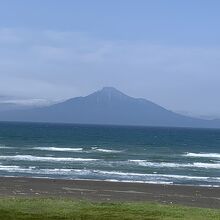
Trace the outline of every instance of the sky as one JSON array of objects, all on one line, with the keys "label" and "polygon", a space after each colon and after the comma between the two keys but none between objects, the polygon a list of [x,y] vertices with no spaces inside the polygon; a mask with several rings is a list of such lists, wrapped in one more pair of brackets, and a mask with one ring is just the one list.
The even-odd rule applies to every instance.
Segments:
[{"label": "sky", "polygon": [[220,104],[219,100],[220,88],[220,0],[186,0],[182,1],[174,0],[65,0],[39,0],[35,1],[25,0],[0,0],[0,96],[8,96],[33,99],[60,100],[78,96],[84,96],[105,86],[113,86],[131,96],[145,98],[174,111],[188,112],[195,115],[220,116]]}]

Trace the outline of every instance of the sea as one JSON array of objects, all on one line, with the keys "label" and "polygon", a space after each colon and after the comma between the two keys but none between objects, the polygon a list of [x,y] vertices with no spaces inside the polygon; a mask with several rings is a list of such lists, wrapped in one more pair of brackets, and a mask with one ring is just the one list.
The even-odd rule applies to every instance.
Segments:
[{"label": "sea", "polygon": [[172,184],[220,187],[220,130],[216,129],[167,128],[151,127],[113,126],[89,125],[58,124],[36,123],[12,123],[0,122],[0,176],[30,177],[41,178],[70,179],[100,180],[116,182],[135,182],[159,184]]}]

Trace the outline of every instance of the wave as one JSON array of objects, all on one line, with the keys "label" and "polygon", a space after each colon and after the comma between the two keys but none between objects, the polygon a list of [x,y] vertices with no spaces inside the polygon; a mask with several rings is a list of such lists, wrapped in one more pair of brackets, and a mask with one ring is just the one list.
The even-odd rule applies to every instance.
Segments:
[{"label": "wave", "polygon": [[93,175],[91,174],[106,176],[106,175],[111,176],[123,176],[128,178],[131,177],[152,177],[157,179],[158,178],[166,178],[181,179],[200,180],[216,180],[220,181],[220,177],[209,177],[193,176],[179,175],[159,174],[155,174],[135,173],[126,172],[114,171],[92,170],[82,169],[67,169],[63,168],[59,169],[60,168],[48,169],[38,169],[34,167],[23,168],[19,166],[6,166],[0,165],[0,170],[16,171],[25,172],[37,173],[42,174],[61,174],[59,175],[66,174],[72,174],[89,175]]},{"label": "wave", "polygon": [[5,149],[12,148],[5,145],[0,145],[0,149]]},{"label": "wave", "polygon": [[[107,179],[103,181],[111,182],[115,182],[130,183],[139,183],[154,184],[170,185],[182,185],[180,184],[174,184],[174,182],[164,181],[142,181],[136,180],[138,181],[134,180],[121,180],[111,179]],[[204,187],[219,188],[220,186],[220,185],[206,184],[196,184],[199,186]],[[185,184],[189,186],[195,186],[192,184]]]},{"label": "wave", "polygon": [[211,163],[202,163],[196,162],[192,164],[192,167],[204,168],[213,169],[220,169],[220,163],[215,163],[217,164]]},{"label": "wave", "polygon": [[107,153],[119,153],[122,151],[117,150],[113,150],[100,148],[96,147],[92,147],[92,150],[95,151]]},{"label": "wave", "polygon": [[126,177],[133,176],[146,177],[163,178],[181,179],[190,180],[217,180],[215,181],[220,182],[220,177],[210,177],[192,176],[178,175],[160,174],[152,174],[134,173],[121,172],[115,171],[94,171],[100,173],[100,174],[104,174],[120,176],[128,176]]},{"label": "wave", "polygon": [[[83,150],[83,148],[69,148],[53,147],[35,147],[31,149],[37,150],[52,151],[67,152],[82,152]],[[96,152],[111,153],[119,153],[122,151],[114,150],[106,149],[95,147],[91,147],[92,151],[86,151],[86,150],[83,152],[88,153],[95,151]]]},{"label": "wave", "polygon": [[19,167],[21,166],[8,166],[0,165],[0,171],[15,172],[32,172],[32,169],[35,167],[23,168]]},{"label": "wave", "polygon": [[36,167],[32,167],[24,168],[17,166],[0,166],[0,171],[6,171],[10,173],[24,173],[33,175],[43,175],[48,177],[48,178],[52,175],[58,175],[60,179],[62,176],[66,178],[75,179],[85,179],[94,180],[99,180],[119,182],[138,182],[142,183],[165,184],[174,184],[180,181],[184,181],[189,183],[193,181],[195,183],[196,180],[199,184],[203,184],[205,186],[213,186],[220,187],[220,177],[213,177],[191,176],[178,175],[156,174],[130,173],[128,172],[109,171],[97,170],[75,169],[36,169]]},{"label": "wave", "polygon": [[83,148],[67,148],[53,147],[33,147],[35,148],[31,148],[37,150],[54,151],[69,152],[78,152],[83,151]]},{"label": "wave", "polygon": [[220,153],[194,153],[186,152],[188,153],[184,154],[184,156],[189,157],[193,157],[208,158],[219,158],[220,160]]},{"label": "wave", "polygon": [[83,158],[64,158],[48,157],[41,157],[29,155],[17,155],[15,156],[0,156],[0,159],[5,160],[13,160],[30,161],[34,161],[51,162],[79,162],[79,161],[83,162],[96,161],[100,159]]},{"label": "wave", "polygon": [[[124,164],[128,162],[128,163],[132,163],[136,164],[140,166],[152,167],[156,168],[160,168],[164,167],[169,168],[197,168],[216,169],[220,169],[220,163],[202,163],[198,162],[185,164],[178,163],[174,163],[160,162],[162,163],[154,162],[149,162],[145,160],[129,160],[127,161],[117,161],[116,163],[120,163]],[[102,159],[86,158],[81,158],[61,157],[44,157],[28,155],[16,155],[12,156],[0,156],[0,160],[5,160],[24,161],[33,161],[52,162],[87,162],[98,161]],[[106,165],[107,164],[115,163],[114,161],[106,161]]]},{"label": "wave", "polygon": [[134,180],[123,180],[111,179],[107,179],[104,181],[111,182],[116,182],[131,183],[143,183],[154,184],[158,184],[169,185],[173,184],[173,182],[161,181],[140,181],[136,180],[138,181]]},{"label": "wave", "polygon": [[[11,173],[23,173],[35,175],[57,175],[61,176],[63,175],[65,176],[75,175],[82,179],[83,176],[92,175],[96,175],[97,177],[97,179],[89,179],[90,180],[98,181],[99,180],[103,180],[103,179],[98,179],[99,178],[98,175],[102,173],[106,174],[106,172],[104,171],[95,170],[75,169],[37,169],[34,167],[23,168],[19,166],[2,166],[4,165],[0,166],[0,171],[5,171]],[[126,180],[120,179],[122,180],[116,179],[104,179],[105,180],[103,181],[116,182],[124,182],[143,183],[162,184],[172,184],[173,182],[166,181],[162,181],[156,180],[158,181],[152,181],[130,180]],[[114,172],[110,174],[119,174]],[[75,178],[73,179],[77,179],[79,178]]]},{"label": "wave", "polygon": [[[32,166],[27,168],[25,168],[18,166],[8,166],[0,165],[0,171],[14,172],[21,173],[39,174],[59,174],[63,173],[61,174],[69,173],[73,171],[72,169],[37,169],[37,168]],[[81,172],[81,170],[74,170],[74,172]]]},{"label": "wave", "polygon": [[185,163],[178,163],[160,162],[149,162],[145,160],[130,160],[128,161],[137,164],[141,166],[151,167],[160,168],[164,167],[169,168],[199,168],[216,169],[220,169],[220,163],[202,163],[198,162],[183,164]]}]

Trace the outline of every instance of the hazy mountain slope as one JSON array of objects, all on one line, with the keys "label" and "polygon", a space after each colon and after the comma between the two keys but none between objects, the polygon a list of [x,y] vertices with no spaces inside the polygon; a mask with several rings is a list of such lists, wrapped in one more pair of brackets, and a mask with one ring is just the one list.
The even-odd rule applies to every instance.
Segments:
[{"label": "hazy mountain slope", "polygon": [[24,121],[47,122],[79,123],[92,124],[104,124],[127,125],[136,125],[159,126],[197,127],[220,127],[219,121],[213,121],[198,119],[180,115],[144,99],[139,99],[130,97],[113,88],[107,87],[99,91],[85,97],[80,97],[71,99],[64,102],[47,107],[29,110],[12,111],[4,112],[0,112],[0,120],[7,121]]}]

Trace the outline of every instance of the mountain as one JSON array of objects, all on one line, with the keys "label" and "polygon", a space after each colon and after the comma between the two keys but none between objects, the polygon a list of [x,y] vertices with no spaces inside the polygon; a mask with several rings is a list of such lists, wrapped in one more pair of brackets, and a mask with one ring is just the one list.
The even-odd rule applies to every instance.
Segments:
[{"label": "mountain", "polygon": [[220,120],[206,120],[189,117],[178,114],[168,110],[150,101],[140,98],[135,98],[128,96],[114,88],[110,87],[104,87],[103,89],[84,97],[79,97],[67,100],[67,101],[47,107],[38,108],[26,110],[20,110],[0,112],[0,121],[13,121],[36,122],[70,123],[89,124],[135,125],[148,126],[158,126],[181,127],[201,127],[220,128]]}]

